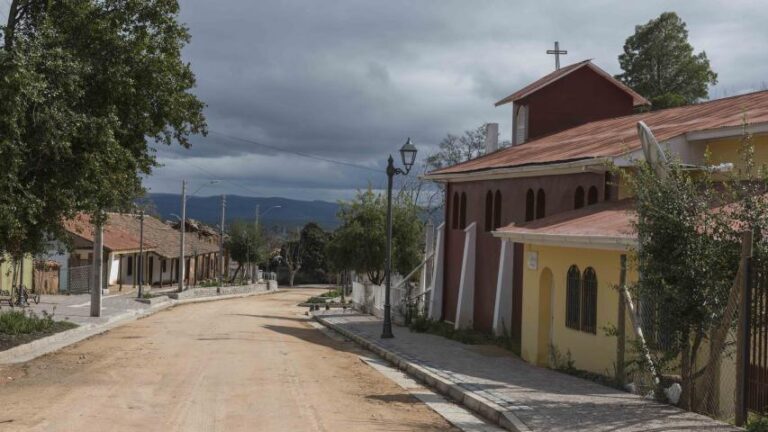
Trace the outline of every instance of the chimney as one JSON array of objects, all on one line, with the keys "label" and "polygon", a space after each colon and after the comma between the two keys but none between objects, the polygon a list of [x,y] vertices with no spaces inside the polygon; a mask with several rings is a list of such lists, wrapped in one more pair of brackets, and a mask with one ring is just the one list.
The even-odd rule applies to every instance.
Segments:
[{"label": "chimney", "polygon": [[485,146],[486,154],[489,154],[498,150],[498,123],[487,123],[486,127]]}]

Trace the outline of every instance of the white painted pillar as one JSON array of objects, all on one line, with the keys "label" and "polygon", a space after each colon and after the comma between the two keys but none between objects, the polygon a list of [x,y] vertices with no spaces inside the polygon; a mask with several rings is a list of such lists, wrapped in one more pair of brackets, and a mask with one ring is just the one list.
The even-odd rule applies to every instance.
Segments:
[{"label": "white painted pillar", "polygon": [[427,283],[428,280],[427,275],[432,268],[429,264],[430,261],[427,259],[434,250],[434,226],[430,218],[425,227],[425,251],[424,256],[425,262],[420,275],[418,295],[423,295],[428,288]]},{"label": "white painted pillar", "polygon": [[431,283],[432,289],[428,313],[428,318],[438,321],[441,317],[443,304],[443,281],[444,259],[445,250],[444,246],[445,242],[445,222],[436,227],[435,254],[433,262],[433,274]]},{"label": "white painted pillar", "polygon": [[493,324],[493,332],[498,336],[504,335],[505,329],[508,333],[511,329],[512,307],[514,248],[514,243],[506,239],[501,239],[501,245],[495,302]]},{"label": "white painted pillar", "polygon": [[465,230],[465,240],[462,263],[462,267],[457,306],[455,325],[455,329],[459,329],[472,328],[473,324],[474,300],[475,265],[476,249],[476,222],[472,222]]}]

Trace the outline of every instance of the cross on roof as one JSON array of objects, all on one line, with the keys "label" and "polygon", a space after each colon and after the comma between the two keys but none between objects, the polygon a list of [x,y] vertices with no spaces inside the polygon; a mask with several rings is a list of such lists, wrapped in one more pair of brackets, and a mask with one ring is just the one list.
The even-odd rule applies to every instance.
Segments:
[{"label": "cross on roof", "polygon": [[567,55],[567,50],[560,50],[559,47],[559,42],[555,40],[554,45],[554,50],[547,50],[546,53],[551,55],[555,55],[555,60],[556,70],[560,69],[560,54]]}]

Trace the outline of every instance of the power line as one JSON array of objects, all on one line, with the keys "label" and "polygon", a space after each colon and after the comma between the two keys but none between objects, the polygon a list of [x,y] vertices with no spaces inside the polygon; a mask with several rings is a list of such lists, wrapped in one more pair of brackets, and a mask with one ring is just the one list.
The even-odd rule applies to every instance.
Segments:
[{"label": "power line", "polygon": [[290,150],[258,142],[253,140],[235,136],[215,131],[208,131],[210,132],[232,140],[239,141],[266,148],[279,152],[292,154],[306,158],[328,162],[364,170],[380,173],[383,170],[380,170],[346,161],[338,160],[302,152],[298,151]]}]

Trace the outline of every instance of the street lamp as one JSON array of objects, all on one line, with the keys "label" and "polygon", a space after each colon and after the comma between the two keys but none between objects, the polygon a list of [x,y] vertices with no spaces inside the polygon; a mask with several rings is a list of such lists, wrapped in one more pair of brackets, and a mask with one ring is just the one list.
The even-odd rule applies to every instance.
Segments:
[{"label": "street lamp", "polygon": [[389,156],[386,172],[388,178],[387,189],[387,211],[386,215],[387,221],[386,257],[385,278],[385,293],[384,316],[383,326],[381,338],[393,338],[391,318],[391,305],[390,301],[391,293],[392,249],[392,197],[393,177],[398,174],[403,175],[407,175],[410,171],[415,161],[417,150],[412,143],[409,137],[406,143],[400,148],[401,159],[405,169],[395,168],[392,156]]},{"label": "street lamp", "polygon": [[[181,209],[180,226],[180,254],[178,270],[179,272],[178,291],[181,292],[184,290],[184,283],[186,262],[185,255],[185,242],[186,220],[186,206],[187,198],[186,193],[187,181],[182,179]],[[190,195],[193,196],[203,188],[210,185],[219,183],[221,180],[211,180],[199,187]]]}]

